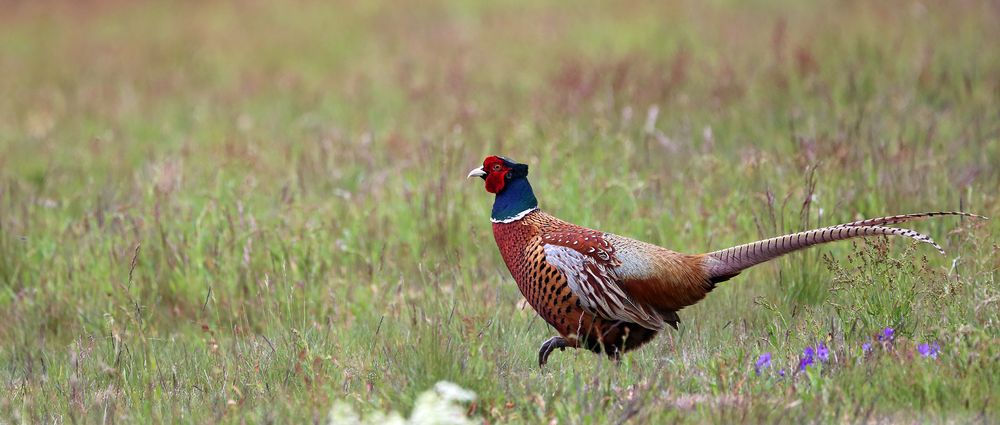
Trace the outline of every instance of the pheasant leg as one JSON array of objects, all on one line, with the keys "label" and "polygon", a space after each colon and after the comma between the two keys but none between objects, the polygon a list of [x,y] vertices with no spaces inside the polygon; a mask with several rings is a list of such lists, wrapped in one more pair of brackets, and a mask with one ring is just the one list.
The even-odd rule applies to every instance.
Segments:
[{"label": "pheasant leg", "polygon": [[570,346],[569,342],[565,339],[559,336],[554,336],[543,343],[539,350],[538,357],[539,367],[543,367],[547,362],[549,355],[557,348],[564,351],[566,347]]}]

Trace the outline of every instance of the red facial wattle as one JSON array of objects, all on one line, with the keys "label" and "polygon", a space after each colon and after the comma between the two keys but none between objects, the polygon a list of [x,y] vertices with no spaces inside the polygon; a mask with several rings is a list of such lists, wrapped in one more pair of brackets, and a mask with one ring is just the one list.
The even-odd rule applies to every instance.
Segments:
[{"label": "red facial wattle", "polygon": [[504,163],[502,158],[495,156],[485,158],[482,169],[488,174],[484,177],[486,190],[491,193],[498,193],[505,188],[507,177],[507,173],[512,170]]},{"label": "red facial wattle", "polygon": [[486,190],[491,193],[495,194],[500,192],[504,187],[506,178],[506,174],[510,171],[506,168],[499,171],[492,171],[486,176],[485,183]]}]

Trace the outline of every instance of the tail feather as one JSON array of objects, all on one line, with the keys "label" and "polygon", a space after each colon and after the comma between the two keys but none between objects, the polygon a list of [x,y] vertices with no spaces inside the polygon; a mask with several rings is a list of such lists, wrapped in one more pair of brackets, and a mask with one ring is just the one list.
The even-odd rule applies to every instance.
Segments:
[{"label": "tail feather", "polygon": [[933,212],[926,213],[899,215],[858,221],[781,236],[741,245],[705,254],[706,259],[703,263],[710,281],[716,283],[727,280],[737,275],[743,270],[794,251],[820,244],[859,237],[880,236],[902,236],[930,244],[943,254],[944,250],[928,236],[912,230],[884,226],[886,225],[918,220],[941,215],[952,215],[979,218],[986,218],[973,214],[958,212]]},{"label": "tail feather", "polygon": [[960,216],[981,219],[987,219],[989,218],[971,213],[952,211],[945,211],[943,212],[930,212],[898,215],[868,219],[842,224],[838,226],[878,226],[895,224],[907,222],[923,220],[929,218],[940,216]]}]

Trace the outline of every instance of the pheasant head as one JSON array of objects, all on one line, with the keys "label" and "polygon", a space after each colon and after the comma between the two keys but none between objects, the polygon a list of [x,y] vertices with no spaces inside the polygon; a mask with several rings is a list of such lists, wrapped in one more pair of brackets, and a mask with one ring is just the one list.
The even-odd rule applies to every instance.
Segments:
[{"label": "pheasant head", "polygon": [[521,218],[538,207],[537,201],[527,178],[529,165],[518,163],[508,158],[497,156],[490,156],[484,159],[483,166],[469,172],[468,177],[480,177],[485,180],[485,187],[487,191],[496,195],[490,219],[494,222],[510,222]]}]

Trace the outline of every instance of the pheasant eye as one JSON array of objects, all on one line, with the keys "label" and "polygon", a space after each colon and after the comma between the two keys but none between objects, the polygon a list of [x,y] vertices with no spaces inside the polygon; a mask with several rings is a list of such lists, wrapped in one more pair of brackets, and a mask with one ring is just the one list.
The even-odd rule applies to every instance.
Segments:
[{"label": "pheasant eye", "polygon": [[500,164],[495,164],[492,166],[492,170],[495,171],[500,171],[501,169],[501,168]]}]

